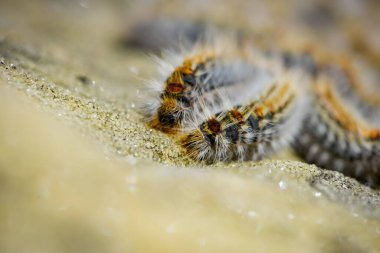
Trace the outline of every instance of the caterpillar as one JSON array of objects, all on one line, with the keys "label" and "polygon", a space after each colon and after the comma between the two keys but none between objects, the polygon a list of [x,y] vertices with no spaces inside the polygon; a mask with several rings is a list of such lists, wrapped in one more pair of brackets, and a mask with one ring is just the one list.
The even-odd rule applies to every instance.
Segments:
[{"label": "caterpillar", "polygon": [[216,49],[209,45],[196,48],[186,55],[173,57],[180,59],[164,74],[153,105],[149,106],[145,114],[149,126],[171,135],[191,158],[200,162],[211,163],[223,161],[234,161],[259,160],[286,147],[292,147],[303,160],[313,163],[322,168],[340,171],[372,187],[380,186],[380,131],[377,127],[379,108],[378,97],[366,91],[347,59],[335,57],[321,57],[312,52],[267,51],[239,49]]}]

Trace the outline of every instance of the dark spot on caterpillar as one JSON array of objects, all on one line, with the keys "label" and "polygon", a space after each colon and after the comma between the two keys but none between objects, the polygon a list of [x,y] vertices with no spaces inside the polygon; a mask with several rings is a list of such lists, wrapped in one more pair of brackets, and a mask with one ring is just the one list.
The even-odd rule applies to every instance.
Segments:
[{"label": "dark spot on caterpillar", "polygon": [[313,57],[307,53],[305,53],[302,55],[301,64],[308,74],[309,73],[312,77],[316,77],[318,73],[319,69],[319,68],[315,61]]},{"label": "dark spot on caterpillar", "polygon": [[255,132],[259,131],[259,125],[258,120],[254,118],[254,117],[250,115],[248,118],[248,123],[252,130]]},{"label": "dark spot on caterpillar", "polygon": [[167,88],[166,88],[168,92],[173,93],[177,93],[175,94],[183,92],[185,89],[184,85],[180,84],[182,83],[177,83],[173,82],[167,85]]},{"label": "dark spot on caterpillar", "polygon": [[318,67],[313,57],[308,54],[309,53],[304,53],[300,55],[296,55],[288,51],[286,51],[282,53],[282,60],[283,64],[285,67],[290,69],[295,68],[300,68],[304,70],[308,73],[313,77],[315,77],[318,73]]},{"label": "dark spot on caterpillar", "polygon": [[237,110],[235,109],[231,111],[231,115],[240,123],[244,122],[243,121],[243,115]]},{"label": "dark spot on caterpillar", "polygon": [[273,119],[274,115],[274,113],[272,112],[267,112],[269,113],[265,114],[264,118],[267,119]]},{"label": "dark spot on caterpillar", "polygon": [[181,96],[177,98],[179,99],[178,100],[182,105],[182,106],[187,108],[191,106],[192,103],[191,102],[186,96]]},{"label": "dark spot on caterpillar", "polygon": [[[199,74],[198,78],[201,83],[204,83],[205,81],[209,76],[209,74],[208,73],[204,73],[200,75]],[[211,85],[211,83],[207,84],[210,85]]]},{"label": "dark spot on caterpillar", "polygon": [[215,137],[211,134],[206,134],[205,136],[204,134],[204,139],[206,142],[207,143],[212,146],[215,146]]},{"label": "dark spot on caterpillar", "polygon": [[235,125],[231,125],[231,126],[225,129],[225,136],[231,143],[236,144],[239,138],[239,127]]},{"label": "dark spot on caterpillar", "polygon": [[158,115],[160,123],[164,124],[162,125],[167,125],[171,126],[175,124],[175,117],[171,114],[163,113],[159,113]]},{"label": "dark spot on caterpillar", "polygon": [[158,109],[158,119],[161,124],[168,127],[172,127],[176,125],[177,123],[183,119],[183,113],[177,110],[177,104],[175,100],[168,100],[165,104]]},{"label": "dark spot on caterpillar", "polygon": [[[262,129],[263,133],[264,132],[271,129],[272,127],[273,129],[273,125],[270,121],[269,123],[265,125]],[[266,135],[267,140],[269,140],[269,141],[273,139],[274,132],[268,132]]]},{"label": "dark spot on caterpillar", "polygon": [[184,75],[183,77],[183,81],[187,84],[189,84],[191,86],[195,86],[196,82],[196,81],[193,75]]},{"label": "dark spot on caterpillar", "polygon": [[217,134],[221,132],[221,127],[220,123],[215,119],[213,118],[207,121],[207,126],[210,131],[214,134]]},{"label": "dark spot on caterpillar", "polygon": [[215,144],[215,136],[219,133],[221,132],[221,126],[219,122],[215,119],[214,118],[205,122],[200,125],[200,128],[203,134],[204,139],[209,145],[214,146]]},{"label": "dark spot on caterpillar", "polygon": [[196,72],[200,70],[205,70],[205,64],[203,63],[199,64],[198,64],[195,69],[194,72]]},{"label": "dark spot on caterpillar", "polygon": [[215,117],[219,117],[223,112],[221,111],[217,113],[216,112]]},{"label": "dark spot on caterpillar", "polygon": [[295,58],[290,52],[286,51],[284,52],[283,53],[283,63],[286,68],[291,68],[297,65],[296,63],[296,59]]}]

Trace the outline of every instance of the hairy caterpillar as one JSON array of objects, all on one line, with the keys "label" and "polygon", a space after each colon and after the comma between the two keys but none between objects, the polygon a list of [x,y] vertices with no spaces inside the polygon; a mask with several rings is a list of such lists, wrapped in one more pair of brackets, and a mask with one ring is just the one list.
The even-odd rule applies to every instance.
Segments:
[{"label": "hairy caterpillar", "polygon": [[[175,138],[189,156],[198,161],[205,162],[258,160],[285,147],[293,147],[302,158],[323,168],[337,170],[371,186],[380,185],[380,132],[376,127],[376,116],[379,112],[378,96],[368,93],[359,80],[349,63],[337,57],[321,57],[309,52],[293,53],[286,51],[254,52],[245,49],[223,49],[210,45],[204,45],[186,54],[177,54],[173,62],[163,75],[154,101],[145,112],[149,126],[170,134]],[[161,60],[161,65],[167,64]]]}]

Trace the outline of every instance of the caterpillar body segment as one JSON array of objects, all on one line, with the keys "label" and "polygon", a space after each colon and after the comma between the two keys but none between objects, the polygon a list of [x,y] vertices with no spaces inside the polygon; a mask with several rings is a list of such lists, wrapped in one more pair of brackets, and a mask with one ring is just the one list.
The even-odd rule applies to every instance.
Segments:
[{"label": "caterpillar body segment", "polygon": [[349,108],[334,91],[332,87],[326,84],[320,84],[315,90],[313,106],[312,111],[305,117],[303,126],[295,143],[295,149],[307,162],[314,163],[320,167],[339,171],[360,181],[372,187],[380,185],[380,130],[370,126],[358,116],[357,112],[347,109]]},{"label": "caterpillar body segment", "polygon": [[[242,160],[257,160],[279,149],[291,141],[298,129],[299,125],[293,120],[298,118],[297,101],[298,98],[294,89],[290,83],[283,84],[274,84],[270,89],[257,99],[255,99],[244,105],[236,105],[227,110],[219,112],[202,122],[194,129],[184,134],[180,139],[180,143],[185,149],[189,156],[199,161],[214,162],[221,161]],[[287,129],[291,124],[292,130]]]}]

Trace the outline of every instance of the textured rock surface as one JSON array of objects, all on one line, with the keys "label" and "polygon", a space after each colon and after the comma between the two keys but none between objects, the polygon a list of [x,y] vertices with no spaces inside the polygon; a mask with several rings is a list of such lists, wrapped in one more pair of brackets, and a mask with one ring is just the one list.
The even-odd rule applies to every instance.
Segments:
[{"label": "textured rock surface", "polygon": [[326,171],[295,161],[265,161],[258,163],[236,163],[202,167],[189,161],[173,141],[162,134],[146,128],[135,109],[141,89],[141,82],[135,78],[136,71],[146,75],[152,72],[153,63],[142,53],[118,48],[115,41],[121,24],[116,15],[120,3],[108,4],[104,3],[44,1],[18,3],[4,1],[0,6],[0,199],[0,252],[253,252],[380,252],[380,193],[365,187],[339,173]]}]

